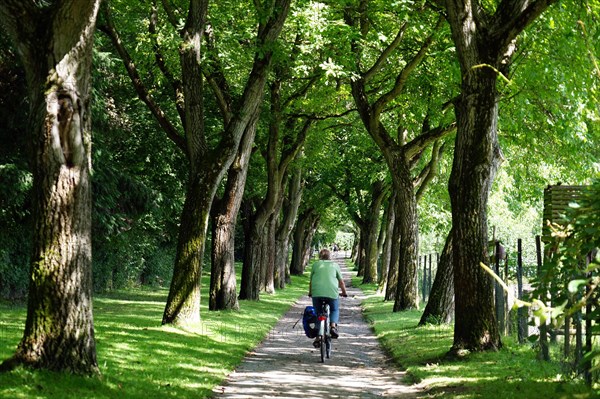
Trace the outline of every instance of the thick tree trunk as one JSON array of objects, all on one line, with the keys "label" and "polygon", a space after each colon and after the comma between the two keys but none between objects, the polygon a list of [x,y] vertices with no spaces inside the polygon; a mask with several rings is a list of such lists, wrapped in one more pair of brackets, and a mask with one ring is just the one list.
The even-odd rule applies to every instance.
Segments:
[{"label": "thick tree trunk", "polygon": [[475,87],[464,83],[462,99],[457,106],[458,133],[456,141],[454,163],[449,185],[452,209],[454,254],[454,283],[456,295],[456,312],[453,351],[462,349],[478,350],[501,347],[501,343],[494,312],[493,285],[491,277],[479,265],[480,261],[489,265],[487,246],[487,202],[492,183],[501,158],[496,131],[497,109],[496,77],[494,71],[482,70],[471,75],[481,75],[471,82]]},{"label": "thick tree trunk", "polygon": [[243,197],[250,157],[256,129],[256,120],[248,126],[242,140],[237,156],[229,170],[224,194],[222,199],[213,206],[212,215],[212,256],[211,275],[209,297],[209,310],[239,309],[239,304],[237,299],[235,265],[234,255],[236,222]]},{"label": "thick tree trunk", "polygon": [[[233,208],[220,204],[215,204],[210,212],[214,215],[212,218],[212,242],[211,265],[211,273],[209,297],[209,310],[224,310],[229,309],[238,310],[239,306],[237,298],[234,251],[232,250],[235,246],[235,230],[237,213],[233,213]],[[217,212],[213,212],[217,206]],[[225,202],[223,198],[221,201]]]},{"label": "thick tree trunk", "polygon": [[394,172],[394,181],[396,185],[395,189],[397,194],[396,203],[396,212],[397,218],[396,223],[399,223],[400,245],[398,283],[394,306],[394,312],[399,311],[418,308],[417,268],[418,258],[418,223],[417,206],[414,189],[413,189],[409,166],[402,162],[398,162]]},{"label": "thick tree trunk", "polygon": [[461,95],[455,106],[457,128],[454,161],[449,183],[453,224],[453,246],[455,301],[455,319],[454,342],[450,353],[460,353],[462,349],[473,350],[495,349],[502,346],[495,318],[492,280],[480,266],[480,261],[488,264],[487,237],[487,204],[489,192],[502,157],[497,137],[498,95],[496,84],[499,72],[507,76],[514,49],[514,40],[527,25],[535,19],[556,0],[524,0],[502,3],[492,16],[474,0],[448,0],[446,4],[447,16],[461,69]]},{"label": "thick tree trunk", "polygon": [[30,106],[29,129],[32,139],[34,246],[31,262],[27,315],[23,337],[14,356],[0,366],[4,370],[23,364],[37,368],[86,374],[98,373],[92,311],[91,192],[90,172],[91,156],[90,75],[92,56],[93,35],[100,1],[65,1],[43,10],[19,1],[5,1],[0,7],[0,20],[19,49],[27,76]]},{"label": "thick tree trunk", "polygon": [[[182,70],[186,117],[184,129],[187,137],[187,154],[190,161],[190,169],[186,195],[181,215],[176,256],[169,293],[163,314],[162,323],[180,325],[194,324],[200,322],[200,282],[210,211],[215,193],[223,175],[237,152],[237,145],[222,152],[227,156],[222,160],[225,164],[207,170],[201,155],[206,150],[204,141],[204,82],[202,78],[200,63],[201,55],[201,41],[204,33],[207,5],[207,1],[190,1],[190,10],[183,36],[183,49],[180,54],[180,62]],[[233,134],[241,139],[241,134]],[[239,123],[235,130],[240,129]]]},{"label": "thick tree trunk", "polygon": [[430,322],[436,322],[449,323],[454,315],[454,282],[452,244],[452,232],[450,232],[441,255],[436,274],[428,301],[418,325],[423,325]]},{"label": "thick tree trunk", "polygon": [[173,276],[167,301],[163,315],[162,324],[184,325],[198,323],[200,319],[200,279],[202,271],[202,262],[207,234],[209,212],[220,178],[216,177],[210,179],[198,177],[190,182],[180,221],[179,236]]}]

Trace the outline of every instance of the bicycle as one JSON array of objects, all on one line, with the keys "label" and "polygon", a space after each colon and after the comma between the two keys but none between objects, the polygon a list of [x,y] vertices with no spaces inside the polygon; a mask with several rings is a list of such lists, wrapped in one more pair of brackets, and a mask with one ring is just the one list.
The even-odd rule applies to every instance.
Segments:
[{"label": "bicycle", "polygon": [[331,356],[332,344],[331,340],[332,340],[330,329],[330,305],[325,301],[321,301],[321,308],[318,314],[318,318],[319,324],[318,334],[317,338],[320,343],[320,350],[321,362],[324,363],[326,357],[328,360]]}]

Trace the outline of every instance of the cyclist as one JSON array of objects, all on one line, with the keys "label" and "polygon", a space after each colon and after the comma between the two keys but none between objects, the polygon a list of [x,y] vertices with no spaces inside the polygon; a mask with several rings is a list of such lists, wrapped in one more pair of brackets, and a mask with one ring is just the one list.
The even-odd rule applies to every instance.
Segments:
[{"label": "cyclist", "polygon": [[330,307],[330,332],[332,338],[339,338],[337,326],[339,319],[339,289],[341,289],[341,295],[347,298],[346,288],[344,283],[339,265],[330,259],[331,255],[329,249],[322,249],[319,253],[319,260],[313,264],[311,271],[308,296],[312,298],[313,305],[317,310],[321,309],[321,305],[322,301],[326,301]]}]

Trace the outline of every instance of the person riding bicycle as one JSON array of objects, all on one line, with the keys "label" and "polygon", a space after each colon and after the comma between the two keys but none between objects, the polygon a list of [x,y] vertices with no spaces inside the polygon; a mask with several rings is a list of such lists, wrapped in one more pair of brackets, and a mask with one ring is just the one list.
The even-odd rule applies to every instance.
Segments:
[{"label": "person riding bicycle", "polygon": [[313,306],[317,309],[321,309],[321,302],[326,301],[330,307],[330,332],[332,338],[339,338],[337,326],[339,319],[339,289],[341,289],[341,295],[347,298],[346,288],[344,283],[339,265],[330,259],[331,255],[329,249],[322,249],[319,253],[319,260],[312,265],[310,279],[308,296],[312,298]]}]

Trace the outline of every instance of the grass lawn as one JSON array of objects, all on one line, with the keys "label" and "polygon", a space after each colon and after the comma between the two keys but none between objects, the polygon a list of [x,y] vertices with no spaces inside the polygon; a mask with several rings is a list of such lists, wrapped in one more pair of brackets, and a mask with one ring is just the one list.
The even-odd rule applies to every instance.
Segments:
[{"label": "grass lawn", "polygon": [[[0,398],[54,398],[58,399],[77,398],[210,398],[212,388],[220,383],[241,361],[247,352],[256,346],[266,335],[282,314],[286,312],[294,301],[308,291],[308,277],[292,277],[292,284],[272,295],[262,294],[260,301],[241,301],[241,311],[209,312],[207,308],[207,295],[208,279],[205,275],[203,283],[201,325],[189,330],[160,326],[168,290],[136,289],[95,296],[94,302],[94,316],[98,363],[101,373],[101,377],[84,377],[44,371],[31,371],[23,368],[7,373],[0,373]],[[0,303],[0,361],[11,356],[22,336],[26,314],[26,306]]]},{"label": "grass lawn", "polygon": [[392,312],[393,302],[383,302],[382,296],[375,294],[375,285],[360,285],[360,279],[354,279],[353,284],[360,287],[368,296],[363,305],[365,314],[383,345],[401,367],[407,370],[416,383],[420,383],[427,387],[427,397],[432,398],[450,397],[455,398],[531,398],[595,398],[599,395],[592,391],[580,380],[574,380],[562,374],[561,365],[557,362],[544,362],[536,360],[536,353],[529,344],[520,345],[508,336],[503,338],[504,348],[497,352],[471,353],[463,359],[451,361],[443,359],[453,343],[453,327],[448,325],[431,325],[423,327],[417,327],[422,311]]}]

